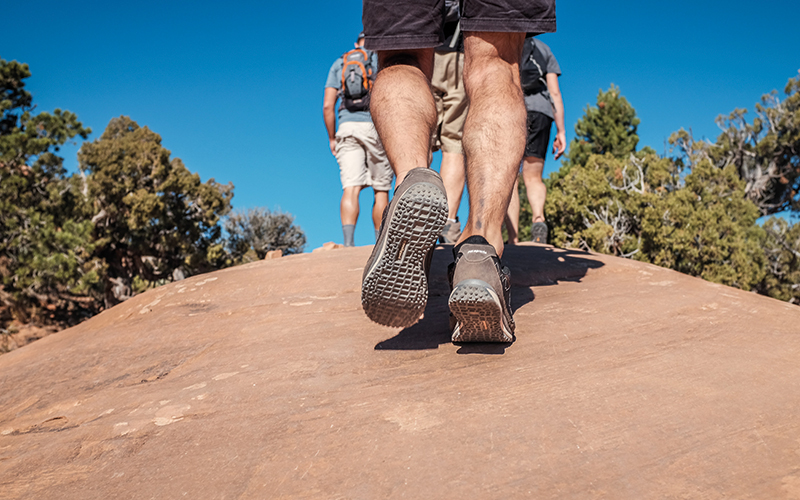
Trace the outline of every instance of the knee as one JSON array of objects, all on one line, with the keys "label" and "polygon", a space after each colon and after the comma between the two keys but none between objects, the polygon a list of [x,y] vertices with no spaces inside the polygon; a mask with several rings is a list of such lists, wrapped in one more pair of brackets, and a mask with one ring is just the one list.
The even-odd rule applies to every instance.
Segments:
[{"label": "knee", "polygon": [[350,186],[345,188],[344,188],[343,192],[342,199],[347,202],[353,202],[357,203],[361,188],[360,186]]},{"label": "knee", "polygon": [[477,36],[468,36],[464,43],[467,55],[464,71],[465,86],[469,92],[470,86],[474,89],[492,85],[492,82],[503,82],[514,85],[519,89],[519,62],[524,35],[515,33],[484,33]]},{"label": "knee", "polygon": [[517,66],[507,64],[501,58],[493,57],[478,61],[471,65],[470,70],[464,74],[464,83],[468,96],[473,99],[477,96],[489,95],[494,96],[502,96],[506,98],[511,98],[522,103],[522,93],[519,78],[519,71]]},{"label": "knee", "polygon": [[523,178],[527,187],[540,187],[545,185],[541,174],[527,174],[523,173]]},{"label": "knee", "polygon": [[543,175],[544,160],[537,157],[525,157],[523,164],[523,177],[526,183],[529,182],[543,182],[542,174]]}]

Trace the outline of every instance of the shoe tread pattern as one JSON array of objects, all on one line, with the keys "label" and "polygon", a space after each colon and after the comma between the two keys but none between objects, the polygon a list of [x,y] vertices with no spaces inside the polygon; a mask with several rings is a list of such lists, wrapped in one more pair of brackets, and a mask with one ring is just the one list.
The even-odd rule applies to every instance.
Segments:
[{"label": "shoe tread pattern", "polygon": [[506,332],[503,325],[503,315],[501,301],[491,290],[489,285],[479,280],[465,280],[454,287],[449,299],[449,306],[457,324],[452,335],[452,342],[513,342],[512,334]]},{"label": "shoe tread pattern", "polygon": [[531,230],[532,234],[531,241],[536,243],[545,244],[547,243],[548,229],[546,225],[542,224],[533,224]]},{"label": "shoe tread pattern", "polygon": [[362,283],[362,306],[367,316],[376,323],[392,327],[407,327],[416,323],[424,310],[427,301],[428,289],[424,263],[428,252],[434,245],[445,224],[447,216],[447,203],[445,194],[438,187],[421,181],[402,194],[387,225],[388,234],[380,255]]}]

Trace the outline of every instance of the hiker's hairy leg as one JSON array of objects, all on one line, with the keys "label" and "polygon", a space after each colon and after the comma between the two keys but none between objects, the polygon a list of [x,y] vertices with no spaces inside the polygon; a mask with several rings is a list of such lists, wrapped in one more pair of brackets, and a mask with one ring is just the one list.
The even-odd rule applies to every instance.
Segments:
[{"label": "hiker's hairy leg", "polygon": [[502,226],[525,147],[527,115],[520,86],[519,65],[525,33],[468,32],[465,39],[465,55],[464,84],[471,103],[464,128],[462,143],[467,161],[467,181],[470,209],[469,218],[459,241],[473,235],[484,236],[501,256],[503,249]]},{"label": "hiker's hairy leg", "polygon": [[375,81],[370,100],[370,109],[373,121],[381,139],[389,161],[397,177],[396,184],[399,185],[410,170],[421,167],[428,168],[430,159],[430,144],[432,132],[437,120],[436,108],[430,86],[433,64],[433,49],[424,49],[378,52],[380,70]]},{"label": "hiker's hairy leg", "polygon": [[524,157],[523,170],[523,178],[525,183],[528,200],[531,206],[532,212],[532,222],[545,222],[544,212],[544,208],[546,200],[546,188],[542,176],[544,164],[544,159],[533,157]]}]

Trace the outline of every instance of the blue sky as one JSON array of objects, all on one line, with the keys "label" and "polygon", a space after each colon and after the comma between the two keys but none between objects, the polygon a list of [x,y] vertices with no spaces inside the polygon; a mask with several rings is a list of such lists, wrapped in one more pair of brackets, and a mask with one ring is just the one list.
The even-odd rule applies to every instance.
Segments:
[{"label": "blue sky", "polygon": [[[321,112],[324,81],[332,61],[350,48],[361,27],[361,2],[355,0],[286,2],[255,2],[169,2],[8,2],[3,8],[3,31],[0,37],[0,58],[28,63],[33,74],[27,83],[39,110],[68,109],[94,130],[89,140],[99,137],[111,118],[125,114],[162,135],[162,144],[202,177],[235,184],[234,209],[259,206],[291,212],[308,236],[308,250],[342,238],[338,209],[341,192],[336,161],[329,153]],[[763,93],[782,88],[800,69],[797,32],[800,4],[797,0],[725,1],[706,0],[657,2],[626,0],[601,2],[560,0],[557,4],[558,32],[541,37],[550,45],[561,65],[568,142],[585,105],[594,103],[598,91],[616,83],[641,117],[639,148],[647,144],[662,153],[669,134],[682,127],[691,128],[697,137],[715,138],[719,134],[713,119],[738,107],[752,108]],[[370,221],[371,192],[364,190],[355,244],[372,244],[374,237]],[[76,168],[77,145],[62,149],[68,168]],[[559,168],[550,157],[545,172]],[[462,202],[461,217],[466,218],[466,206]]]}]

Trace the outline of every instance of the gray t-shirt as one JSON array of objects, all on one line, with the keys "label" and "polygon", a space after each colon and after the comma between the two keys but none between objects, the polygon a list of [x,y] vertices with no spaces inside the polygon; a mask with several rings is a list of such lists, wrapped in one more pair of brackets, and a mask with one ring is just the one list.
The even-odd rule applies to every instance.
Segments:
[{"label": "gray t-shirt", "polygon": [[[339,57],[330,68],[325,86],[327,88],[336,88],[340,93],[339,99],[340,103],[338,110],[338,121],[339,125],[345,122],[371,122],[371,116],[368,110],[352,112],[346,109],[341,98],[342,75],[343,65],[343,58]],[[378,67],[377,53],[369,51],[370,57],[370,64],[375,72]]]},{"label": "gray t-shirt", "polygon": [[[543,42],[533,37],[525,39],[525,44],[532,44],[536,47],[532,52],[535,64],[541,69],[543,79],[547,73],[561,74],[560,67],[550,48]],[[553,102],[549,92],[546,90],[533,94],[524,96],[525,103],[527,111],[534,111],[544,114],[554,120]]]}]

